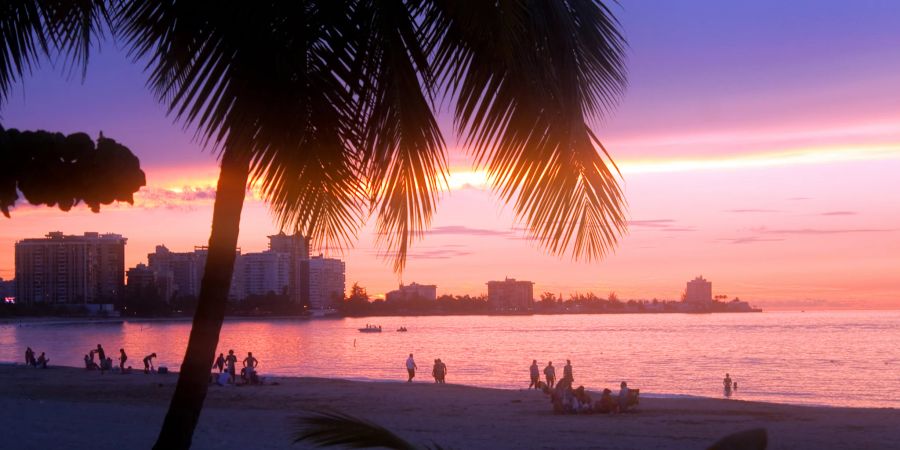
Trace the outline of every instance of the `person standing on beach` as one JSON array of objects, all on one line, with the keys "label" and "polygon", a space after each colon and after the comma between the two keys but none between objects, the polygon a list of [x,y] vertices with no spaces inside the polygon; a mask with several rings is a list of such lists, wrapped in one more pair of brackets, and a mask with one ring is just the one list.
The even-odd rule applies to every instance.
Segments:
[{"label": "person standing on beach", "polygon": [[224,356],[221,352],[220,354],[216,360],[214,366],[216,368],[218,368],[220,374],[224,372],[225,360]]},{"label": "person standing on beach", "polygon": [[102,344],[97,344],[97,347],[96,352],[99,358],[100,364],[100,371],[103,375],[106,369],[106,357],[105,352],[101,345]]},{"label": "person standing on beach", "polygon": [[406,366],[408,373],[408,377],[409,377],[407,382],[411,383],[415,376],[415,372],[417,368],[416,364],[413,358],[413,354],[411,352],[406,361]]},{"label": "person standing on beach", "polygon": [[151,373],[153,369],[153,366],[152,359],[157,357],[156,353],[155,352],[148,355],[144,357],[146,358],[143,358],[144,368],[144,373],[147,374]]},{"label": "person standing on beach", "polygon": [[124,374],[125,372],[125,364],[128,358],[124,350],[124,348],[120,348],[120,363],[119,365],[121,373]]},{"label": "person standing on beach", "polygon": [[435,383],[440,383],[440,367],[439,360],[435,358],[433,366],[432,375],[435,380]]},{"label": "person standing on beach", "polygon": [[229,354],[226,358],[227,370],[230,376],[230,381],[233,385],[235,382],[235,377],[237,357],[234,354],[234,350],[229,350]]},{"label": "person standing on beach", "polygon": [[34,351],[29,347],[28,346],[25,352],[25,359],[26,365],[31,366],[36,366],[36,363]]},{"label": "person standing on beach", "polygon": [[571,361],[567,359],[566,361],[566,365],[564,367],[564,373],[563,377],[564,379],[568,379],[570,382],[574,382],[573,372],[573,368],[571,364]]},{"label": "person standing on beach", "polygon": [[727,373],[726,372],[726,376],[723,381],[724,391],[725,396],[730,396],[732,391],[732,379],[731,379],[729,374]]},{"label": "person standing on beach", "polygon": [[531,381],[529,387],[530,390],[533,386],[535,389],[539,389],[540,370],[536,360],[532,360],[534,361],[530,367],[530,373]]},{"label": "person standing on beach", "polygon": [[556,375],[555,374],[555,369],[552,365],[552,361],[549,361],[547,365],[544,370],[544,373],[548,387],[552,389],[554,387]]},{"label": "person standing on beach", "polygon": [[445,379],[447,371],[447,369],[446,365],[441,359],[437,359],[438,372],[438,383],[443,384],[445,384]]}]

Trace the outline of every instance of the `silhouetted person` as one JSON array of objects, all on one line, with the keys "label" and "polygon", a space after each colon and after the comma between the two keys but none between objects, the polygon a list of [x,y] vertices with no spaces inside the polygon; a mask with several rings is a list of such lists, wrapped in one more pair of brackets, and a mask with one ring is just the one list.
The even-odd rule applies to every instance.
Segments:
[{"label": "silhouetted person", "polygon": [[49,361],[50,360],[46,357],[44,352],[42,352],[35,362],[35,367],[46,369]]},{"label": "silhouetted person", "polygon": [[235,383],[236,367],[237,358],[234,354],[234,350],[229,350],[228,356],[226,358],[226,362],[231,383],[233,384]]},{"label": "silhouetted person", "polygon": [[435,379],[435,383],[439,383],[439,377],[440,379],[439,370],[439,361],[438,359],[434,359],[432,374],[433,378]]},{"label": "silhouetted person", "polygon": [[25,352],[25,361],[26,365],[34,367],[36,364],[35,355],[33,350],[29,347],[28,346]]},{"label": "silhouetted person", "polygon": [[125,364],[128,358],[126,353],[124,350],[124,348],[120,348],[120,356],[119,360],[120,360],[119,366],[121,373],[125,374]]},{"label": "silhouetted person", "polygon": [[445,378],[447,373],[447,369],[446,365],[441,359],[437,359],[438,367],[438,372],[439,378],[438,382],[442,384],[445,384]]},{"label": "silhouetted person", "polygon": [[737,391],[738,389],[738,384],[736,381],[733,383],[733,387],[734,391]]},{"label": "silhouetted person", "polygon": [[243,365],[244,367],[242,372],[245,374],[247,382],[255,384],[257,379],[256,374],[256,368],[258,365],[258,360],[252,356],[252,352],[248,352],[247,357],[243,361]]},{"label": "silhouetted person", "polygon": [[408,373],[408,382],[412,382],[412,381],[415,376],[415,372],[417,368],[416,364],[413,358],[413,354],[411,352],[406,362],[406,366]]},{"label": "silhouetted person", "polygon": [[221,352],[215,362],[214,367],[218,368],[219,372],[220,373],[224,373],[225,359],[224,355]]},{"label": "silhouetted person", "polygon": [[726,376],[723,380],[723,384],[725,396],[730,396],[732,392],[732,388],[733,384],[729,374],[727,373],[726,372]]},{"label": "silhouetted person", "polygon": [[86,354],[84,357],[85,368],[88,370],[92,370],[94,364],[92,359]]},{"label": "silhouetted person", "polygon": [[566,364],[564,367],[564,373],[563,377],[567,379],[571,382],[575,381],[574,380],[573,373],[573,368],[570,360],[566,360]]},{"label": "silhouetted person", "polygon": [[622,381],[620,385],[620,390],[618,398],[619,406],[619,412],[624,412],[628,409],[629,394],[629,390],[625,381]]},{"label": "silhouetted person", "polygon": [[535,389],[539,389],[538,385],[540,380],[540,370],[536,360],[532,360],[534,361],[530,367],[530,373],[531,381],[529,385],[529,389],[533,387]]},{"label": "silhouetted person", "polygon": [[97,348],[95,351],[98,356],[99,361],[100,365],[100,374],[104,374],[107,369],[105,352],[101,345],[97,343]]},{"label": "silhouetted person", "polygon": [[544,373],[546,380],[547,384],[551,389],[555,386],[555,382],[556,376],[555,369],[552,365],[552,361],[549,361],[547,366],[544,369]]},{"label": "silhouetted person", "polygon": [[155,352],[148,355],[144,357],[146,358],[143,358],[144,369],[144,373],[147,374],[151,373],[153,369],[153,366],[152,359],[157,357],[156,353]]}]

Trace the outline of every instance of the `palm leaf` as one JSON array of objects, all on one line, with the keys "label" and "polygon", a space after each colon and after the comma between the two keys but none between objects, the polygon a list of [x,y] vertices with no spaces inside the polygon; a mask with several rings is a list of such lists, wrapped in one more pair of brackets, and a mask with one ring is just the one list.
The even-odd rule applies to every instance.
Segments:
[{"label": "palm leaf", "polygon": [[73,63],[79,65],[84,75],[90,50],[94,39],[102,38],[104,27],[109,25],[109,15],[108,0],[8,0],[0,4],[0,105],[4,102],[8,96],[13,83],[35,67],[41,57],[61,56],[63,63]]},{"label": "palm leaf", "polygon": [[298,419],[296,423],[299,429],[295,436],[294,443],[309,442],[321,447],[336,446],[342,446],[352,448],[370,448],[379,447],[397,450],[415,450],[419,448],[390,431],[376,424],[336,411],[316,411],[309,415]]},{"label": "palm leaf", "polygon": [[427,39],[433,51],[436,69],[450,93],[457,98],[455,114],[457,128],[475,157],[477,166],[487,169],[494,189],[505,201],[513,201],[517,217],[525,223],[544,248],[555,254],[570,253],[576,258],[600,258],[613,249],[618,237],[625,231],[625,200],[617,182],[618,171],[599,139],[587,125],[588,120],[604,117],[624,88],[624,40],[609,10],[599,2],[587,0],[539,1],[458,2],[435,0],[424,15]]}]

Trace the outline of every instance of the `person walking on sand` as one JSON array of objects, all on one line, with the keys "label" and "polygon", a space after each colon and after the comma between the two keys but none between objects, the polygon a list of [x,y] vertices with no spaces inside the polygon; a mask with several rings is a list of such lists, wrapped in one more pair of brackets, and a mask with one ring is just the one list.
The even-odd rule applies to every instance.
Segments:
[{"label": "person walking on sand", "polygon": [[439,361],[438,359],[434,359],[433,369],[432,371],[432,375],[435,380],[435,383],[440,383],[440,366]]},{"label": "person walking on sand", "polygon": [[540,374],[540,370],[536,360],[532,360],[534,361],[530,367],[530,373],[531,381],[529,385],[529,390],[534,386],[534,389],[539,389]]},{"label": "person walking on sand", "polygon": [[231,384],[235,384],[236,364],[237,358],[234,354],[234,350],[229,350],[229,354],[226,358],[227,370],[230,376],[230,380]]},{"label": "person walking on sand", "polygon": [[157,354],[155,352],[148,355],[144,357],[146,358],[143,358],[144,369],[144,373],[146,374],[150,374],[153,370],[154,369],[152,359],[157,357]]},{"label": "person walking on sand", "polygon": [[570,382],[574,382],[573,372],[573,368],[571,364],[571,361],[567,359],[566,361],[566,365],[564,367],[564,373],[563,377],[564,379],[568,379]]},{"label": "person walking on sand", "polygon": [[217,367],[220,374],[224,372],[225,360],[223,353],[221,353],[218,357],[215,362],[214,366],[216,369]]},{"label": "person walking on sand", "polygon": [[120,348],[120,356],[119,360],[120,360],[119,366],[121,374],[125,374],[125,364],[127,360],[128,359],[125,350],[124,352],[124,348]]},{"label": "person walking on sand", "polygon": [[415,372],[417,368],[416,364],[413,358],[413,354],[411,352],[406,361],[406,366],[408,373],[408,383],[411,383],[415,376]]},{"label": "person walking on sand", "polygon": [[552,389],[554,387],[556,378],[555,369],[552,365],[552,361],[549,361],[547,366],[544,369],[544,373],[548,387]]},{"label": "person walking on sand", "polygon": [[438,381],[442,384],[445,384],[445,379],[447,372],[447,367],[445,363],[440,359],[438,359],[439,369],[440,380]]}]

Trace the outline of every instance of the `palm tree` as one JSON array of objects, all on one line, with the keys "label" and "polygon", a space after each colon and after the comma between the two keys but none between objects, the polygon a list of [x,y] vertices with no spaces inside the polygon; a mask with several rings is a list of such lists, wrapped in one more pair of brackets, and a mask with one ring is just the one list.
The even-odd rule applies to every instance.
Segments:
[{"label": "palm tree", "polygon": [[[368,215],[375,215],[378,243],[391,250],[394,270],[402,271],[409,246],[428,227],[447,173],[444,138],[434,116],[445,100],[452,102],[455,130],[477,166],[488,171],[493,188],[548,252],[588,259],[602,258],[625,230],[623,195],[617,183],[617,170],[589,124],[609,113],[624,85],[624,40],[610,11],[598,0],[500,0],[496,2],[436,0],[310,0],[257,2],[198,0],[128,1],[79,0],[90,13],[80,15],[82,27],[48,27],[58,50],[77,57],[86,57],[89,39],[72,39],[96,34],[108,10],[115,36],[126,42],[136,60],[147,63],[150,88],[177,118],[220,156],[220,168],[206,268],[183,367],[156,448],[188,448],[207,392],[207,377],[218,341],[233,265],[245,192],[249,185],[259,188],[282,227],[309,235],[315,244],[347,247]],[[36,59],[47,19],[11,18],[31,31],[19,33],[32,47],[5,40],[0,68],[0,85],[6,86],[22,74],[21,58]],[[65,0],[17,0],[7,4],[25,11],[58,11]]]}]

